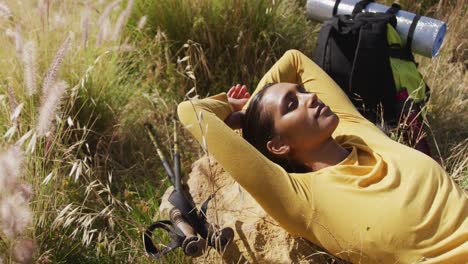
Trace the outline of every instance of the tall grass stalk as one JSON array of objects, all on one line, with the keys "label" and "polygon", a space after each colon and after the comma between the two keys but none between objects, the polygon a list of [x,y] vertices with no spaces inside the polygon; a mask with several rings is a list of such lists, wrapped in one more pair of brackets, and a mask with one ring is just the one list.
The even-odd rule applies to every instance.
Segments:
[{"label": "tall grass stalk", "polygon": [[98,19],[97,23],[99,27],[99,31],[97,40],[96,45],[101,45],[108,37],[111,32],[111,28],[110,19],[109,17],[114,8],[115,8],[120,4],[121,0],[117,0],[108,4]]},{"label": "tall grass stalk", "polygon": [[22,162],[23,158],[21,152],[18,148],[14,147],[7,148],[7,150],[0,154],[0,161],[2,169],[0,172],[0,192],[3,193],[8,192],[15,187],[16,183],[21,175]]},{"label": "tall grass stalk", "polygon": [[86,2],[86,6],[84,11],[82,12],[81,19],[81,26],[82,34],[83,46],[86,48],[88,45],[88,40],[90,32],[90,21],[91,11],[91,7],[89,2]]},{"label": "tall grass stalk", "polygon": [[65,38],[65,39],[56,54],[43,81],[42,86],[42,94],[44,98],[47,98],[49,91],[55,83],[57,75],[63,60],[70,45],[71,40],[71,36],[70,35]]},{"label": "tall grass stalk", "polygon": [[10,28],[6,30],[6,35],[13,39],[15,44],[16,50],[18,57],[21,57],[22,49],[22,38],[19,25],[15,25],[15,30],[10,29]]},{"label": "tall grass stalk", "polygon": [[9,7],[3,3],[0,3],[0,16],[3,17],[8,18],[12,16],[12,13]]},{"label": "tall grass stalk", "polygon": [[143,16],[142,16],[138,22],[137,27],[138,30],[144,29],[143,28],[145,25],[147,21],[147,16],[145,15]]},{"label": "tall grass stalk", "polygon": [[34,247],[34,240],[23,238],[23,235],[30,225],[32,218],[32,213],[28,205],[32,195],[31,187],[27,184],[21,183],[21,179],[23,171],[23,163],[24,159],[23,154],[19,148],[13,145],[8,147],[7,149],[0,153],[0,210],[0,233],[2,236],[2,242],[11,253],[9,254],[1,254],[8,260],[23,263],[31,263]]},{"label": "tall grass stalk", "polygon": [[22,58],[24,65],[24,76],[26,92],[26,95],[31,96],[36,93],[37,85],[36,76],[37,72],[36,57],[36,44],[32,41],[28,41],[24,46]]},{"label": "tall grass stalk", "polygon": [[12,116],[12,114],[17,107],[18,105],[18,101],[16,98],[15,92],[13,89],[12,85],[8,82],[7,86],[7,90],[9,105],[9,112]]},{"label": "tall grass stalk", "polygon": [[127,6],[126,8],[119,16],[114,27],[113,35],[112,36],[112,40],[116,41],[121,36],[121,32],[124,25],[127,21],[131,14],[132,9],[134,4],[134,0],[128,0]]},{"label": "tall grass stalk", "polygon": [[39,116],[37,124],[37,132],[39,136],[43,136],[52,130],[52,122],[55,117],[57,109],[60,107],[60,102],[64,95],[67,88],[68,88],[68,84],[64,81],[60,81],[51,86],[47,91],[43,96],[44,96],[42,104],[39,109]]}]

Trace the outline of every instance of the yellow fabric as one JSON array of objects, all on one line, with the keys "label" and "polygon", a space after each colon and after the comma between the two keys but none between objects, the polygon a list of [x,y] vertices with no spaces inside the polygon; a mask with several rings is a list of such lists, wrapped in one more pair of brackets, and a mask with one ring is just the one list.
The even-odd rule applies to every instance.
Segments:
[{"label": "yellow fabric", "polygon": [[343,146],[351,150],[349,156],[339,164],[314,172],[299,174],[288,174],[279,166],[270,161],[225,124],[223,120],[232,112],[225,93],[200,100],[187,101],[180,104],[178,110],[180,120],[194,136],[255,199],[280,225],[293,235],[303,237],[341,258],[356,263],[415,263],[425,259],[429,263],[466,263],[468,259],[468,203],[467,194],[459,188],[440,166],[429,157],[417,151],[393,141],[360,115],[346,96],[331,78],[302,53],[293,50],[287,52],[270,70],[259,83],[255,93],[267,83],[282,82],[303,83],[306,89],[315,93],[341,118],[333,137]]}]

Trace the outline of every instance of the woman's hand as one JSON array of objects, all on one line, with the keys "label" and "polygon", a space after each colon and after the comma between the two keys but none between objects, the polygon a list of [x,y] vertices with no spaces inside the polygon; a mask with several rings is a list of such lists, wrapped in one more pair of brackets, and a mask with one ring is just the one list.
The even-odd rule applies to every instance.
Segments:
[{"label": "woman's hand", "polygon": [[250,95],[247,91],[247,86],[238,84],[235,86],[231,87],[227,93],[229,103],[232,107],[234,112],[232,113],[224,120],[227,125],[233,129],[240,129],[242,126],[243,116],[244,118],[244,113],[242,110],[243,106],[245,105],[250,97]]},{"label": "woman's hand", "polygon": [[241,111],[243,107],[247,102],[250,97],[250,95],[247,91],[247,86],[238,84],[235,86],[231,87],[227,93],[228,100],[230,104],[233,108],[234,112]]}]

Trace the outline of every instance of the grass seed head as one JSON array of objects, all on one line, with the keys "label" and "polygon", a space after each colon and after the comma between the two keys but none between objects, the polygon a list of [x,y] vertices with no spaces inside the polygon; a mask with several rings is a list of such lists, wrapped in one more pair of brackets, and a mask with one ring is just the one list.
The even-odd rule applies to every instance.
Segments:
[{"label": "grass seed head", "polygon": [[0,17],[9,18],[12,16],[12,13],[10,9],[6,4],[2,3],[0,3]]},{"label": "grass seed head", "polygon": [[10,108],[10,113],[13,113],[16,108],[17,108],[18,104],[18,100],[16,98],[15,93],[13,87],[9,82],[7,86],[7,91],[9,100]]},{"label": "grass seed head", "polygon": [[21,197],[24,201],[29,202],[31,199],[33,195],[33,190],[30,184],[29,184],[21,183],[23,184],[18,184],[16,187],[17,192]]},{"label": "grass seed head", "polygon": [[52,86],[52,87],[44,96],[42,104],[39,110],[39,117],[37,125],[37,131],[39,136],[43,136],[52,129],[52,123],[55,116],[56,112],[59,107],[62,98],[65,92],[68,87],[68,83],[61,81]]},{"label": "grass seed head", "polygon": [[16,242],[14,247],[13,250],[13,258],[16,262],[24,264],[29,263],[33,263],[33,255],[35,247],[35,242],[31,239],[23,239],[25,240],[20,240]]},{"label": "grass seed head", "polygon": [[147,21],[147,16],[145,15],[146,16],[142,16],[139,20],[137,27],[138,30],[141,30],[145,25]]},{"label": "grass seed head", "polygon": [[36,46],[34,42],[32,41],[28,41],[24,46],[22,57],[24,65],[24,76],[26,91],[27,96],[31,96],[35,94],[37,85],[36,74],[37,70],[36,61]]},{"label": "grass seed head", "polygon": [[2,230],[6,237],[11,239],[23,233],[32,220],[32,214],[30,210],[25,203],[26,201],[22,198],[20,194],[14,194],[16,195],[8,196],[1,200],[0,205],[0,214],[1,224]]},{"label": "grass seed head", "polygon": [[112,36],[112,40],[116,41],[120,36],[121,31],[124,25],[130,16],[134,2],[134,0],[129,0],[126,8],[120,15],[118,18],[118,19],[114,28],[114,31]]},{"label": "grass seed head", "polygon": [[87,48],[89,35],[90,29],[90,18],[91,14],[90,7],[89,3],[86,3],[86,7],[81,16],[81,22],[82,36],[83,46]]},{"label": "grass seed head", "polygon": [[110,14],[113,10],[115,8],[120,4],[121,0],[117,0],[113,2],[112,2],[105,7],[104,10],[98,19],[97,23],[99,28],[98,36],[96,41],[96,45],[101,45],[108,37],[111,31],[110,16]]},{"label": "grass seed head", "polygon": [[42,90],[44,98],[45,97],[49,96],[48,91],[55,83],[56,78],[61,65],[63,60],[70,45],[71,41],[71,35],[68,35],[55,55],[55,56],[51,65],[43,81]]},{"label": "grass seed head", "polygon": [[13,193],[18,180],[21,175],[22,169],[23,156],[21,151],[18,146],[11,146],[4,152],[0,156],[0,193]]}]

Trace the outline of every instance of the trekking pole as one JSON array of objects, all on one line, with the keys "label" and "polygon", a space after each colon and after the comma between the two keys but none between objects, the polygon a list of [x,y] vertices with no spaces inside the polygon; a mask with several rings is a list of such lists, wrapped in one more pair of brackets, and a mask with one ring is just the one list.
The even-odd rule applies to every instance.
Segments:
[{"label": "trekking pole", "polygon": [[[196,257],[201,256],[206,245],[206,241],[198,236],[196,231],[184,217],[183,211],[181,211],[185,204],[183,196],[178,196],[177,194],[182,195],[180,171],[180,155],[178,150],[176,124],[174,119],[174,172],[172,169],[160,148],[156,136],[157,134],[153,126],[149,123],[145,123],[145,127],[150,138],[157,151],[157,153],[175,189],[175,195],[178,206],[177,206],[172,203],[169,212],[170,221],[159,221],[150,226],[146,231],[143,237],[146,251],[152,256],[158,259],[169,252],[181,246],[186,255]],[[167,231],[173,239],[170,244],[165,246],[163,250],[158,250],[151,241],[152,231],[157,228],[161,228]]]},{"label": "trekking pole", "polygon": [[175,179],[174,177],[175,182],[174,186],[176,191],[181,191],[181,167],[179,150],[178,145],[178,141],[177,126],[175,118],[173,122],[174,126],[174,155],[173,159],[174,163],[174,173]]},{"label": "trekking pole", "polygon": [[[169,205],[169,216],[170,220],[163,220],[157,221],[147,228],[143,236],[143,239],[146,252],[151,256],[158,259],[179,247],[181,247],[185,255],[196,257],[202,255],[204,250],[207,246],[211,246],[217,250],[222,251],[234,239],[234,233],[233,229],[229,227],[220,229],[218,226],[208,223],[206,219],[206,214],[208,207],[208,202],[213,198],[213,194],[202,204],[200,212],[196,207],[191,200],[191,194],[182,189],[181,180],[181,170],[180,155],[178,143],[177,125],[174,119],[174,140],[173,167],[169,165],[169,161],[165,157],[160,147],[160,143],[157,139],[157,134],[154,127],[149,123],[145,123],[145,127],[150,138],[175,189],[168,198]],[[152,236],[155,229],[162,229],[169,233],[171,239],[170,243],[161,248],[156,247],[152,240]]]},{"label": "trekking pole", "polygon": [[171,167],[168,163],[168,162],[164,155],[159,146],[159,144],[155,136],[157,135],[155,130],[153,126],[149,123],[145,123],[144,125],[147,131],[148,136],[149,136],[152,143],[155,147],[157,151],[157,153],[170,180],[173,185],[174,185],[175,181],[175,177]]},{"label": "trekking pole", "polygon": [[[205,246],[206,242],[205,240],[198,237],[193,227],[188,224],[184,219],[182,214],[180,210],[174,207],[170,211],[170,218],[173,223],[183,232],[186,237],[182,246],[187,255],[196,256],[201,255],[202,251]],[[174,136],[174,152],[173,156],[174,168],[174,174],[175,178],[174,187],[177,192],[182,192],[181,179],[181,169],[180,156],[178,144],[178,140],[177,125],[175,118],[173,121],[174,129],[173,138]]]}]

